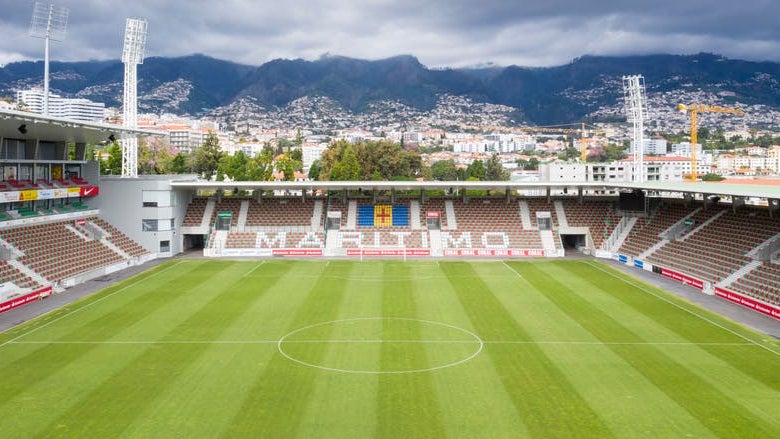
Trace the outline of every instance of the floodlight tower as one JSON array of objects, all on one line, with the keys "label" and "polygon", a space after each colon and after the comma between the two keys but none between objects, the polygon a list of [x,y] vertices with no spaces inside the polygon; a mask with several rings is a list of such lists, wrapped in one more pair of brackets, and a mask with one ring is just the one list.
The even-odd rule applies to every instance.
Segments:
[{"label": "floodlight tower", "polygon": [[[130,128],[137,128],[137,65],[143,63],[147,31],[147,20],[128,18],[126,22],[125,35],[122,59],[124,67],[123,126]],[[122,177],[137,178],[138,160],[138,139],[134,136],[122,138]]]},{"label": "floodlight tower", "polygon": [[644,79],[642,75],[631,75],[627,76],[623,76],[623,84],[627,121],[633,124],[632,134],[633,150],[634,182],[645,182],[645,171],[643,161],[643,157],[644,153],[643,149],[644,121],[647,116],[647,100]]},{"label": "floodlight tower", "polygon": [[45,43],[44,60],[44,85],[43,108],[43,114],[48,115],[49,111],[48,107],[49,101],[49,58],[50,40],[61,41],[65,38],[68,15],[68,8],[57,8],[52,4],[47,4],[36,2],[34,8],[29,32],[31,36],[44,39]]}]

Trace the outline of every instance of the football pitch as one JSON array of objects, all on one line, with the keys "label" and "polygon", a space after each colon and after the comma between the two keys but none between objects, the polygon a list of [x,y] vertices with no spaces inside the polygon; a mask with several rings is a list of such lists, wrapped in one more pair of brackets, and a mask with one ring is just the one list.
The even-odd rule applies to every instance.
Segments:
[{"label": "football pitch", "polygon": [[600,263],[591,260],[535,261],[462,261],[228,260],[176,259],[0,335],[0,436],[5,437],[404,437],[780,437],[780,343],[745,328]]}]

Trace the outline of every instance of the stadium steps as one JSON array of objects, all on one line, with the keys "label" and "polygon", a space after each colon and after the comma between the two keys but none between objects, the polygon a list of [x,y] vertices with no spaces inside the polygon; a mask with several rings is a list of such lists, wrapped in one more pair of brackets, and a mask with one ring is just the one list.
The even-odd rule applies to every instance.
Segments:
[{"label": "stadium steps", "polygon": [[445,200],[445,212],[447,216],[447,230],[457,230],[458,227],[456,218],[455,209],[452,200]]},{"label": "stadium steps", "polygon": [[438,230],[430,230],[428,231],[431,256],[434,257],[441,257],[443,254],[443,248],[442,244],[441,231],[437,229]]},{"label": "stadium steps", "polygon": [[99,240],[101,243],[125,259],[128,260],[132,259],[132,256],[127,253],[122,249],[111,242],[105,236]]},{"label": "stadium steps", "polygon": [[530,210],[528,203],[524,200],[520,200],[518,205],[523,229],[530,230],[535,229],[531,221],[531,217]]},{"label": "stadium steps", "polygon": [[780,247],[780,232],[772,237],[766,240],[749,252],[748,251],[747,256],[755,259],[759,259],[763,261],[767,260],[771,260],[773,254],[777,252]]},{"label": "stadium steps", "polygon": [[238,217],[237,226],[237,231],[242,231],[245,229],[248,215],[249,207],[249,200],[242,200],[240,206]]},{"label": "stadium steps", "polygon": [[694,229],[685,234],[678,239],[680,241],[685,241],[688,237],[692,236],[699,231],[703,229],[716,220],[722,216],[728,211],[722,210],[711,217]]},{"label": "stadium steps", "polygon": [[557,253],[557,248],[555,243],[555,239],[552,230],[540,230],[539,233],[542,242],[542,246],[545,251],[548,255]]},{"label": "stadium steps", "polygon": [[4,239],[0,238],[0,245],[5,256],[4,259],[8,259],[17,258],[24,255],[24,252],[15,247],[13,244],[9,242]]},{"label": "stadium steps", "polygon": [[563,204],[561,200],[554,200],[554,206],[558,220],[559,228],[565,228],[569,227],[565,211]]},{"label": "stadium steps", "polygon": [[672,242],[667,239],[662,239],[661,241],[657,243],[641,254],[636,257],[635,259],[641,260],[645,260],[646,259],[656,251],[670,242]]},{"label": "stadium steps", "polygon": [[613,254],[617,253],[631,232],[638,219],[637,217],[622,217],[610,236],[602,244],[602,250],[607,250]]},{"label": "stadium steps", "polygon": [[357,223],[357,200],[350,200],[348,206],[347,218],[346,229],[352,230],[356,229]]},{"label": "stadium steps", "polygon": [[716,284],[718,287],[725,288],[729,287],[732,284],[757,268],[762,265],[762,262],[758,260],[754,260],[749,263]]},{"label": "stadium steps", "polygon": [[411,226],[412,230],[419,230],[423,229],[420,219],[420,205],[419,201],[415,200],[411,200],[410,202],[411,222]]},{"label": "stadium steps", "polygon": [[315,201],[311,219],[311,228],[315,231],[320,230],[324,223],[323,218],[323,212],[324,210],[323,201],[319,199]]},{"label": "stadium steps", "polygon": [[201,228],[209,229],[210,225],[210,221],[213,215],[216,208],[216,200],[210,198],[207,203],[201,223]]},{"label": "stadium steps", "polygon": [[[38,273],[16,259],[11,260],[6,260],[7,264],[15,268],[19,271],[39,284],[46,286],[53,284]],[[55,292],[60,292],[64,291],[64,288],[59,287]]]}]

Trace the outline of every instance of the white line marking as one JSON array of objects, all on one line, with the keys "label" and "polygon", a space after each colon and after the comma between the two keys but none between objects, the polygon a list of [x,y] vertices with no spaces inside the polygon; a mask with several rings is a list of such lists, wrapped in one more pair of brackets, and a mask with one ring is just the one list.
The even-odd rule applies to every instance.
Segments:
[{"label": "white line marking", "polygon": [[1,344],[0,347],[1,348],[37,331],[76,313],[92,306],[127,289],[155,276],[165,272],[177,266],[185,261],[182,259],[174,264],[151,275],[143,277],[109,294],[88,303],[74,310],[48,322],[23,333],[16,337]]},{"label": "white line marking", "polygon": [[752,344],[762,348],[780,357],[780,352],[774,350],[768,347],[758,343],[753,340],[706,317],[684,307],[654,292],[649,290],[642,285],[635,282],[629,279],[619,276],[612,272],[608,271],[601,267],[588,261],[581,261],[588,265],[639,289],[640,290],[676,307],[709,323],[734,335],[747,341]]},{"label": "white line marking", "polygon": [[[296,329],[283,336],[277,343],[277,349],[279,353],[291,361],[302,365],[333,372],[360,374],[374,374],[378,375],[397,374],[405,374],[436,371],[446,368],[457,366],[470,361],[481,353],[484,347],[484,342],[479,336],[468,330],[449,324],[427,320],[410,318],[378,317],[370,317],[366,318],[361,318],[343,319],[317,323]],[[335,368],[322,365],[301,360],[287,353],[282,347],[287,338],[301,332],[322,326],[343,323],[348,323],[373,320],[391,320],[417,322],[444,327],[464,333],[473,338],[470,344],[478,344],[477,349],[468,356],[456,361],[426,368],[401,370],[392,370],[388,371],[380,370],[360,370]]]},{"label": "white line marking", "polygon": [[[264,339],[252,340],[149,340],[145,341],[141,340],[65,341],[61,340],[45,341],[14,341],[9,344],[22,345],[156,345],[182,345],[191,344],[236,345],[269,344],[278,344],[280,340]],[[484,345],[577,345],[588,346],[611,345],[639,346],[756,346],[755,343],[701,342],[655,342],[651,341],[645,342],[613,342],[591,341],[537,341],[481,340]],[[479,343],[477,339],[465,340],[443,339],[421,339],[417,340],[409,339],[394,340],[372,339],[337,339],[325,340],[319,339],[303,340],[295,340],[283,339],[284,344],[399,344],[403,343],[416,344],[474,344]]]},{"label": "white line marking", "polygon": [[249,276],[252,273],[266,262],[264,259],[263,261],[258,264],[249,271],[242,276],[242,278]]}]

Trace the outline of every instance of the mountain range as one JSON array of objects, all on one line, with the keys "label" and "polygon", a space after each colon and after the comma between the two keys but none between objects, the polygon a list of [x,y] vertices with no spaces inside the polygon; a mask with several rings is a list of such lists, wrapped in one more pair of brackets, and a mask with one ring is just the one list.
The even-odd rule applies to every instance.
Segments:
[{"label": "mountain range", "polygon": [[[505,105],[517,108],[518,120],[536,124],[566,123],[580,120],[603,106],[615,105],[622,97],[622,75],[643,74],[649,93],[679,90],[704,91],[718,96],[723,101],[780,108],[780,64],[729,59],[716,55],[703,53],[689,56],[665,55],[615,57],[584,56],[558,67],[532,68],[515,66],[449,69],[429,69],[412,56],[406,55],[373,61],[326,55],[314,61],[278,59],[254,67],[200,55],[173,58],[151,57],[138,66],[138,91],[140,111],[198,115],[244,98],[250,98],[266,108],[279,108],[303,96],[323,96],[334,100],[346,109],[359,113],[375,102],[394,101],[425,111],[436,105],[438,97],[445,94],[467,97],[474,101]],[[120,61],[51,62],[51,91],[66,97],[83,97],[117,107],[121,105],[124,66]],[[14,91],[42,85],[43,62],[14,62],[0,68],[0,96],[14,97]]]}]

